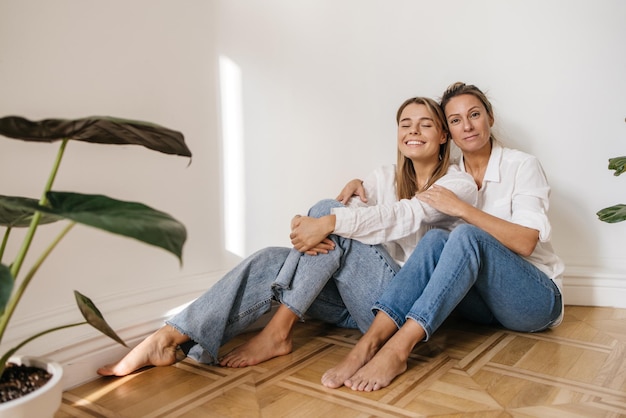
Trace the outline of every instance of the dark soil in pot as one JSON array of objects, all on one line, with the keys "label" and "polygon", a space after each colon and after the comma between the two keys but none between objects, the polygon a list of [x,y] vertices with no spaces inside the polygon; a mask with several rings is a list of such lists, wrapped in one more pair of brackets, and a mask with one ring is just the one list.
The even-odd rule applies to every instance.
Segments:
[{"label": "dark soil in pot", "polygon": [[0,379],[0,403],[16,399],[36,390],[47,383],[52,376],[47,370],[37,367],[18,365],[12,363],[8,363],[6,368]]}]

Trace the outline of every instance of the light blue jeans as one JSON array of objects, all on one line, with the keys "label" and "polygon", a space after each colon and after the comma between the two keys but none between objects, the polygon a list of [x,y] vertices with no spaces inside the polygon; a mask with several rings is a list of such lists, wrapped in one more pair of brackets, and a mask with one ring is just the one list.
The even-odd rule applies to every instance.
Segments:
[{"label": "light blue jeans", "polygon": [[426,333],[425,342],[455,309],[466,318],[479,323],[499,325],[515,331],[532,332],[544,330],[556,321],[562,312],[561,295],[555,283],[546,275],[529,262],[505,247],[491,235],[472,225],[458,225],[452,232],[441,230],[431,230],[421,239],[413,253],[374,306],[374,312],[383,311],[400,327],[410,318],[422,326]]},{"label": "light blue jeans", "polygon": [[[302,319],[306,315],[341,327],[358,328],[363,332],[367,330],[374,318],[372,306],[399,269],[398,265],[381,245],[372,246],[353,240],[331,235],[336,247],[327,254],[309,256],[288,248],[270,247],[259,251],[244,260],[189,306],[165,322],[192,339],[183,348],[191,358],[203,363],[211,364],[216,362],[219,348],[270,310],[273,299],[283,303]],[[332,207],[340,207],[341,203],[328,199],[317,203],[309,212],[309,216],[318,217],[329,214]]]}]

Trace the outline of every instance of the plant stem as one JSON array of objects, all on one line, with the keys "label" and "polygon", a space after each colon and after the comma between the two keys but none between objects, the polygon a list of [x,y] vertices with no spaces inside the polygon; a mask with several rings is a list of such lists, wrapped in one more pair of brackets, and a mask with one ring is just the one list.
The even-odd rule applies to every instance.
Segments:
[{"label": "plant stem", "polygon": [[[71,226],[63,230],[59,237],[52,243],[40,258],[27,277],[20,286],[17,292],[12,294],[3,313],[0,317],[0,342],[2,340],[10,319],[28,284],[34,273],[63,236],[70,230]],[[10,267],[10,273],[15,281],[17,277],[32,241],[41,217],[41,212],[35,211],[29,227],[20,249],[13,263]],[[44,188],[39,204],[42,206],[47,204],[47,194],[51,189],[57,174],[68,140],[64,139],[61,144],[47,182]]]},{"label": "plant stem", "polygon": [[1,263],[4,253],[8,240],[10,233],[12,228],[9,225],[5,231],[2,243],[0,247],[0,261]]},{"label": "plant stem", "polygon": [[25,292],[27,287],[37,271],[52,251],[61,240],[72,228],[77,223],[71,222],[65,227],[57,237],[44,251],[33,265],[20,284],[17,290],[11,295],[4,312],[0,317],[0,341],[1,341],[9,321],[21,298]]},{"label": "plant stem", "polygon": [[[17,277],[32,241],[41,217],[41,212],[36,211],[34,214],[30,225],[21,247],[11,268],[11,273],[14,279],[17,279]],[[43,206],[47,204],[47,199],[46,194],[50,191],[60,165],[68,139],[64,139],[61,144],[55,161],[41,197],[39,204]],[[0,335],[3,333],[4,329],[0,327]]]},{"label": "plant stem", "polygon": [[0,377],[5,369],[9,358],[15,353],[22,347],[35,339],[47,334],[63,329],[88,324],[85,320],[84,322],[76,323],[57,327],[53,328],[43,331],[24,340],[16,346],[6,352],[0,359]]}]

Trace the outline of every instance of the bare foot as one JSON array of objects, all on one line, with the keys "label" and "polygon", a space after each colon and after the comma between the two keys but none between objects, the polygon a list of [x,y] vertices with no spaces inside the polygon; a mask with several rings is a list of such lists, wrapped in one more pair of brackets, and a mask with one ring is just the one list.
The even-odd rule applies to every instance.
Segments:
[{"label": "bare foot", "polygon": [[219,362],[221,366],[235,368],[241,368],[255,365],[273,358],[291,353],[292,349],[292,342],[290,334],[284,338],[281,334],[277,334],[267,327],[247,342],[237,347],[222,357]]},{"label": "bare foot", "polygon": [[326,371],[322,377],[321,381],[324,386],[331,388],[336,388],[340,387],[361,368],[372,359],[380,348],[397,330],[396,324],[384,313],[379,312],[376,316],[368,331],[361,337],[355,346],[350,352],[337,366]]},{"label": "bare foot", "polygon": [[254,336],[251,340],[228,353],[219,360],[220,365],[226,367],[238,368],[252,366],[276,357],[291,353],[292,349],[292,330],[299,317],[282,303],[270,321],[260,333]]},{"label": "bare foot", "polygon": [[361,368],[352,376],[344,382],[345,386],[349,387],[354,390],[368,392],[378,390],[388,386],[395,378],[406,371],[408,358],[415,345],[425,337],[425,331],[415,320],[407,320],[400,330],[389,339],[370,361]]},{"label": "bare foot", "polygon": [[370,392],[381,389],[388,386],[394,378],[406,371],[407,367],[407,358],[396,350],[386,344],[370,361],[361,368],[351,377],[345,381],[345,385],[353,390]]},{"label": "bare foot", "polygon": [[365,343],[358,343],[339,364],[325,372],[321,379],[322,384],[329,388],[338,388],[344,385],[345,381],[352,376],[372,358],[376,352],[376,348],[371,347]]},{"label": "bare foot", "polygon": [[141,368],[148,366],[167,366],[176,363],[176,351],[179,344],[189,340],[188,337],[180,333],[175,329],[169,325],[165,325],[147,338],[134,348],[124,357],[116,363],[103,366],[97,370],[98,374],[104,376],[125,376]]}]

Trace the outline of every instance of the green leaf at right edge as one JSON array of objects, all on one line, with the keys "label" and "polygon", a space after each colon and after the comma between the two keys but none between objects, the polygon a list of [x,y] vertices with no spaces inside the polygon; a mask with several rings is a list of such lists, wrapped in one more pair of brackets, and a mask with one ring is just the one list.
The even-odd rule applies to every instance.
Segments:
[{"label": "green leaf at right edge", "polygon": [[101,332],[122,345],[127,347],[126,343],[122,340],[108,324],[105,320],[103,316],[93,302],[89,298],[77,291],[74,291],[77,304],[82,314],[89,324]]},{"label": "green leaf at right edge", "polygon": [[0,315],[4,313],[7,304],[13,290],[14,284],[14,280],[10,272],[10,268],[4,265],[5,264],[0,264]]},{"label": "green leaf at right edge", "polygon": [[609,164],[608,166],[609,170],[615,170],[614,176],[618,176],[625,172],[626,170],[626,156],[619,156],[621,157],[610,158],[609,160]]},{"label": "green leaf at right edge", "polygon": [[618,204],[610,207],[605,208],[597,212],[597,216],[601,221],[609,223],[615,223],[620,222],[626,220],[626,205],[622,204]]}]

